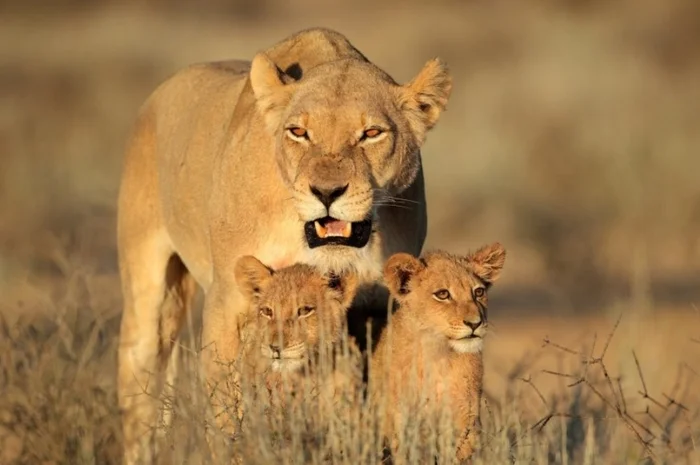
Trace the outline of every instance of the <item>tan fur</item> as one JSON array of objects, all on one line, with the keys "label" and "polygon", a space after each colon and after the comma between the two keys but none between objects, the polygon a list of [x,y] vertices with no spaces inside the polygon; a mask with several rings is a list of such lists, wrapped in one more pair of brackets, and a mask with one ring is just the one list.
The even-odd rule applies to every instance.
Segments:
[{"label": "tan fur", "polygon": [[346,313],[351,304],[357,289],[357,278],[352,272],[337,276],[332,274],[323,275],[313,267],[303,264],[297,264],[275,271],[268,267],[252,256],[243,256],[238,262],[235,270],[236,282],[247,296],[248,309],[242,316],[242,330],[243,355],[241,362],[258,373],[300,373],[306,365],[322,355],[327,354],[340,342],[345,326]]},{"label": "tan fur", "polygon": [[405,425],[415,421],[418,414],[436,417],[444,405],[452,416],[452,428],[458,447],[457,458],[461,460],[471,455],[476,444],[483,371],[481,348],[487,327],[487,288],[498,278],[505,260],[505,250],[496,243],[463,257],[441,252],[428,253],[421,260],[403,252],[392,256],[385,265],[384,276],[391,293],[399,305],[399,309],[395,312],[373,355],[371,369],[371,394],[374,405],[383,410],[385,421],[384,432],[393,442],[393,448],[398,447],[397,434]]},{"label": "tan fur", "polygon": [[[357,290],[357,277],[351,272],[340,275],[322,274],[316,269],[304,264],[297,264],[275,271],[268,267],[252,256],[245,256],[238,260],[235,271],[237,283],[247,297],[248,309],[242,316],[242,355],[240,359],[240,386],[244,393],[248,388],[253,395],[269,391],[270,395],[264,402],[284,400],[286,394],[293,393],[297,399],[301,398],[296,391],[326,389],[328,398],[335,398],[335,389],[351,387],[344,374],[332,369],[334,356],[342,350],[341,342],[345,331],[346,313],[350,306]],[[341,378],[346,386],[335,386]]]},{"label": "tan fur", "polygon": [[[425,198],[419,148],[445,106],[452,86],[448,72],[441,62],[432,59],[408,85],[399,85],[355,49],[341,34],[325,29],[310,29],[291,36],[256,56],[252,62],[234,61],[195,65],[177,73],[158,88],[141,108],[125,158],[118,205],[118,247],[124,302],[119,352],[119,399],[123,411],[126,463],[151,462],[155,456],[153,431],[165,370],[197,283],[205,292],[202,341],[204,367],[210,388],[218,385],[225,366],[239,354],[239,325],[246,305],[233,277],[236,258],[251,253],[275,269],[299,262],[334,271],[354,270],[362,285],[380,281],[383,261],[394,252],[420,253],[426,232]],[[364,248],[329,246],[310,249],[304,238],[303,223],[328,214],[347,222],[373,217],[373,233]],[[386,289],[362,286],[350,312],[386,306]],[[330,191],[345,190],[328,208],[312,193],[311,186]],[[378,126],[385,132],[372,140],[360,140],[365,129]],[[289,125],[305,128],[309,140],[291,137]]]}]

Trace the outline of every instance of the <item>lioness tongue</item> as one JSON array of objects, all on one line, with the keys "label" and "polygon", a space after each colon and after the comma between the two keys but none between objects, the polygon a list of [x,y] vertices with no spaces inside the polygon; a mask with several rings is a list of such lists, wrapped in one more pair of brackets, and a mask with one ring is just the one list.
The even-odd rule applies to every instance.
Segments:
[{"label": "lioness tongue", "polygon": [[321,225],[317,220],[315,223],[315,228],[318,236],[322,238],[329,237],[343,237],[347,238],[351,236],[352,227],[351,223],[340,220],[330,220]]}]

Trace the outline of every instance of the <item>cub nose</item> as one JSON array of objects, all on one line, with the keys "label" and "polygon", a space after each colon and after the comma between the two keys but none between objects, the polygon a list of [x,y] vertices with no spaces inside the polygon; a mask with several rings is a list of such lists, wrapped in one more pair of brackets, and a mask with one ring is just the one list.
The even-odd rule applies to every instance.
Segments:
[{"label": "cub nose", "polygon": [[334,201],[345,193],[348,187],[348,183],[343,186],[324,186],[322,187],[310,185],[311,192],[315,197],[321,201],[326,208],[330,208],[331,205]]},{"label": "cub nose", "polygon": [[272,357],[275,358],[280,358],[280,354],[281,350],[279,346],[277,345],[270,345],[269,347],[272,352]]},{"label": "cub nose", "polygon": [[480,318],[479,320],[473,321],[463,320],[464,324],[468,327],[473,331],[474,331],[482,325],[482,321]]}]

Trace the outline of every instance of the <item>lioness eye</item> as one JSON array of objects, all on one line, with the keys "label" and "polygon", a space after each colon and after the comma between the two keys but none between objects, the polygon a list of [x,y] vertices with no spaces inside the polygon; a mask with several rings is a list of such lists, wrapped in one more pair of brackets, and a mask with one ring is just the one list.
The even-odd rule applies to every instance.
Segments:
[{"label": "lioness eye", "polygon": [[479,288],[474,289],[474,296],[478,298],[481,297],[483,297],[485,293],[485,289],[483,287],[479,287]]},{"label": "lioness eye", "polygon": [[436,291],[433,295],[437,300],[442,301],[446,300],[450,298],[450,293],[449,291],[445,289],[441,289],[441,290]]},{"label": "lioness eye", "polygon": [[309,315],[315,310],[314,307],[310,306],[303,306],[298,309],[298,317],[304,317]]},{"label": "lioness eye", "polygon": [[273,314],[273,310],[271,308],[267,307],[261,307],[259,311],[261,315],[267,318],[272,318]]},{"label": "lioness eye", "polygon": [[365,130],[363,133],[362,139],[370,139],[375,138],[382,134],[382,130],[377,128],[372,128]]},{"label": "lioness eye", "polygon": [[303,128],[299,127],[291,127],[287,129],[292,135],[298,138],[301,138],[308,139],[308,135],[307,131]]}]

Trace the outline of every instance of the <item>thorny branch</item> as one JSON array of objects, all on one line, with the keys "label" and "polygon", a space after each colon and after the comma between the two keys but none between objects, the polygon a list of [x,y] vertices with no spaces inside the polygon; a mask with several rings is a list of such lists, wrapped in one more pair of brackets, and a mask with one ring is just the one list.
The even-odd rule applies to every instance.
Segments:
[{"label": "thorny branch", "polygon": [[547,401],[540,391],[533,382],[531,376],[526,377],[528,378],[521,377],[520,380],[531,386],[542,402],[545,406],[546,407],[548,407]]},{"label": "thorny branch", "polygon": [[[599,356],[594,357],[597,335],[593,336],[593,343],[589,354],[584,354],[544,337],[543,347],[552,347],[560,352],[582,358],[583,371],[580,375],[549,370],[541,370],[547,374],[574,380],[567,387],[583,385],[609,409],[614,412],[613,417],[619,419],[633,435],[648,457],[655,458],[653,443],[658,439],[673,451],[670,429],[672,422],[667,420],[665,424],[651,412],[650,404],[659,408],[665,415],[672,409],[677,413],[688,413],[687,407],[673,397],[675,388],[670,395],[662,394],[666,400],[665,405],[650,394],[637,354],[632,350],[632,354],[642,388],[638,392],[642,400],[648,401],[645,410],[641,414],[649,419],[647,426],[633,416],[628,410],[628,402],[622,388],[621,377],[612,378],[604,361],[608,349],[621,321],[622,313],[617,319],[610,332]],[[546,415],[535,423],[531,428],[541,430],[555,417],[573,417],[574,415],[551,410]],[[608,397],[592,380],[591,369],[595,367],[598,369],[609,392]],[[544,404],[548,406],[546,400],[535,387],[530,378],[521,379],[533,387]],[[698,377],[698,372],[686,365],[683,366],[692,374]],[[655,434],[651,429],[658,429],[659,434]],[[700,340],[692,339],[693,342],[700,343]]]}]

